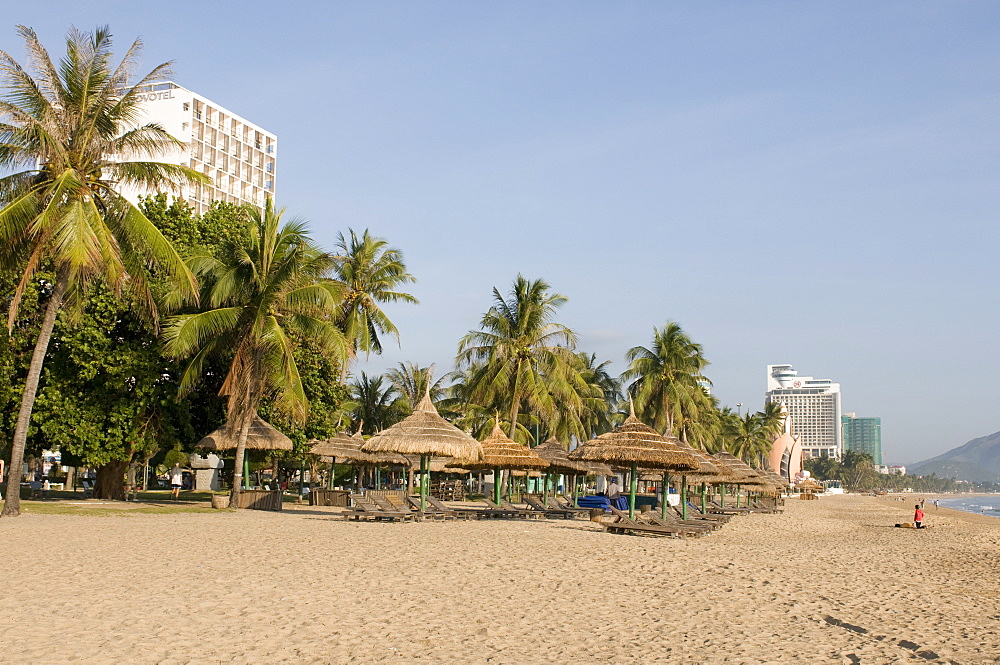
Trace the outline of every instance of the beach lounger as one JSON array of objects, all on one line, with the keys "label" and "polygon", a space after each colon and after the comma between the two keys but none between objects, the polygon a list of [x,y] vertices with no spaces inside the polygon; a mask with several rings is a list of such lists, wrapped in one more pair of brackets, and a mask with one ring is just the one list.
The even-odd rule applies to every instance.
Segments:
[{"label": "beach lounger", "polygon": [[603,525],[607,533],[623,534],[648,535],[682,537],[697,534],[675,527],[671,527],[642,523],[632,519],[625,513],[612,506],[611,511],[615,516],[614,521]]},{"label": "beach lounger", "polygon": [[706,503],[709,513],[725,514],[732,515],[745,515],[753,512],[753,509],[745,507],[741,507],[737,508],[732,506],[727,506],[723,508],[721,505],[709,499]]},{"label": "beach lounger", "polygon": [[406,499],[412,509],[416,514],[420,514],[425,519],[432,519],[441,521],[457,518],[457,513],[449,509],[439,509],[429,502],[426,502],[423,512],[420,509],[420,496],[407,496]]},{"label": "beach lounger", "polygon": [[[715,521],[721,524],[729,523],[733,519],[734,515],[719,514],[701,513],[696,506],[688,502],[687,519],[699,519],[709,521]],[[674,506],[672,509],[678,517],[683,517],[679,506]]]},{"label": "beach lounger", "polygon": [[487,507],[487,509],[491,512],[493,517],[508,518],[521,518],[521,510],[515,508],[511,509],[502,507],[486,497],[481,500]]},{"label": "beach lounger", "polygon": [[[480,518],[479,510],[461,507],[455,507],[446,505],[440,500],[429,495],[426,499],[426,503],[432,506],[438,511],[446,514],[451,513],[457,518],[467,519]],[[416,499],[419,506],[419,497],[412,497],[411,495],[410,500]]]},{"label": "beach lounger", "polygon": [[411,520],[423,519],[424,515],[418,511],[414,512],[407,506],[395,506],[387,497],[374,494],[366,495],[381,511],[388,513],[398,513],[402,515],[404,521],[408,519]]},{"label": "beach lounger", "polygon": [[547,517],[559,517],[565,519],[573,519],[575,512],[566,509],[558,508],[549,508],[540,501],[538,497],[529,495],[524,497],[525,502],[529,509],[537,511]]},{"label": "beach lounger", "polygon": [[717,529],[721,528],[722,524],[713,521],[701,520],[684,520],[673,515],[669,510],[665,518],[658,511],[651,511],[640,515],[639,521],[643,521],[662,526],[673,526],[688,529],[706,534]]},{"label": "beach lounger", "polygon": [[573,504],[571,500],[560,501],[559,497],[553,496],[549,496],[546,502],[546,504],[549,508],[567,510],[572,512],[577,515],[589,517],[590,512],[590,508],[576,507]]},{"label": "beach lounger", "polygon": [[[353,509],[346,511],[342,514],[344,520],[367,521],[405,521],[409,516],[399,511],[386,511],[381,509],[364,495],[352,494],[351,498],[354,505]],[[408,519],[413,519],[410,514]]]},{"label": "beach lounger", "polygon": [[543,513],[533,509],[527,508],[519,508],[508,501],[502,499],[499,507],[504,510],[512,511],[516,511],[518,517],[526,519],[545,519],[546,515]]}]

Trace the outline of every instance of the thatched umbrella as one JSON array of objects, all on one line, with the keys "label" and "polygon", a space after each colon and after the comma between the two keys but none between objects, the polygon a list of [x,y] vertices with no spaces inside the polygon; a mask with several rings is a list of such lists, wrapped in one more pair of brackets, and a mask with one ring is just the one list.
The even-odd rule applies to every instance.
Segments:
[{"label": "thatched umbrella", "polygon": [[[548,473],[568,475],[572,476],[573,495],[574,505],[576,505],[577,487],[577,475],[588,473],[588,466],[583,462],[569,459],[569,452],[565,446],[552,436],[548,440],[533,448],[533,452],[543,459],[549,462]],[[544,488],[546,496],[548,491],[548,476]]]},{"label": "thatched umbrella", "polygon": [[428,485],[428,463],[431,456],[444,456],[457,458],[464,461],[477,462],[481,459],[482,449],[478,441],[450,423],[438,414],[430,398],[429,388],[414,411],[403,420],[376,434],[363,444],[361,451],[371,453],[388,452],[419,455],[421,470],[421,511],[425,508]]},{"label": "thatched umbrella", "polygon": [[499,503],[501,499],[500,469],[527,471],[546,469],[550,464],[540,457],[531,449],[510,439],[503,431],[497,421],[492,431],[481,443],[482,457],[479,462],[470,464],[463,462],[459,462],[463,467],[477,469],[492,469],[494,474],[494,501]]},{"label": "thatched umbrella", "polygon": [[352,462],[369,463],[374,460],[374,456],[361,450],[363,439],[349,435],[343,432],[337,432],[333,438],[322,441],[314,441],[309,453],[330,459],[330,470],[329,489],[333,489],[334,479],[334,466],[337,460]]},{"label": "thatched umbrella", "polygon": [[[245,447],[248,450],[293,450],[292,440],[286,436],[256,414],[251,422]],[[211,451],[217,451],[231,450],[237,447],[239,435],[238,427],[231,425],[228,420],[223,426],[201,439],[195,446]],[[249,488],[249,459],[244,456],[244,484]]]},{"label": "thatched umbrella", "polygon": [[669,437],[672,443],[695,457],[699,465],[698,469],[693,471],[681,471],[676,473],[681,476],[681,487],[680,498],[682,519],[687,519],[687,487],[689,481],[702,482],[702,512],[705,512],[706,504],[706,484],[704,479],[718,477],[720,473],[719,467],[711,462],[706,454],[685,442],[673,437]]},{"label": "thatched umbrella", "polygon": [[[736,502],[736,506],[739,507],[740,499],[740,485],[765,485],[769,483],[760,476],[751,467],[741,460],[728,452],[723,451],[715,454],[713,457],[720,463],[726,466],[736,478],[732,481],[737,485]],[[723,484],[721,493],[722,505],[725,506],[725,484]]]},{"label": "thatched umbrella", "polygon": [[596,461],[614,464],[631,464],[629,516],[634,517],[639,465],[645,468],[679,470],[697,470],[699,465],[695,457],[671,443],[654,430],[638,420],[634,413],[634,408],[630,405],[631,414],[624,423],[613,430],[585,443],[570,453],[569,457],[573,460]]}]

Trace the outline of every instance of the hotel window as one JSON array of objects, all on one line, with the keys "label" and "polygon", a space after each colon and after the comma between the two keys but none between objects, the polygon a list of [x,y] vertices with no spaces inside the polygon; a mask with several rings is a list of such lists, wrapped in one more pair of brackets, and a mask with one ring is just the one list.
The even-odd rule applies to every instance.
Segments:
[{"label": "hotel window", "polygon": [[190,103],[186,102],[185,101],[182,105],[182,110],[185,111],[189,111],[190,109]]}]

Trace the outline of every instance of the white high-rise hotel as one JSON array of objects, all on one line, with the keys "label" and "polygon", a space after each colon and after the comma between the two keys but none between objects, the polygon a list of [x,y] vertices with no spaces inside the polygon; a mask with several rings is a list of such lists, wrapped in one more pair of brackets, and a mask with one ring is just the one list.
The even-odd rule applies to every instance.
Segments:
[{"label": "white high-rise hotel", "polygon": [[[215,103],[172,82],[164,82],[146,86],[142,107],[145,114],[138,124],[154,122],[185,144],[184,148],[157,157],[157,161],[185,165],[205,174],[211,179],[211,185],[187,185],[180,194],[194,209],[197,214],[203,214],[215,200],[263,206],[266,195],[274,195],[275,187],[277,148],[276,136]],[[133,199],[142,192],[126,192]]]},{"label": "white high-rise hotel", "polygon": [[814,457],[827,456],[840,457],[843,452],[843,439],[841,423],[841,402],[840,385],[827,379],[799,376],[791,365],[768,365],[766,403],[777,402],[785,406],[790,417],[793,434],[800,437],[804,459]]}]

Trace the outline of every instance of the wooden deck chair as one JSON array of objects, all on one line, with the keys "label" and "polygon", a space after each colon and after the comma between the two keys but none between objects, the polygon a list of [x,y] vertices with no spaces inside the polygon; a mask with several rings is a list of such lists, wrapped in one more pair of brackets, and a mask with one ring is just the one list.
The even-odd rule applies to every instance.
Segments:
[{"label": "wooden deck chair", "polygon": [[423,511],[420,510],[420,496],[407,496],[406,499],[412,510],[422,515],[424,519],[431,519],[441,521],[458,518],[455,511],[447,509],[441,510],[428,501]]},{"label": "wooden deck chair", "polygon": [[573,506],[573,500],[569,500],[564,497],[557,497],[551,494],[546,501],[546,505],[551,508],[571,511],[575,514],[589,517],[590,511],[592,509]]},{"label": "wooden deck chair", "polygon": [[611,506],[611,511],[614,515],[614,521],[603,525],[606,532],[618,534],[651,535],[681,537],[694,534],[681,528],[662,526],[639,522],[628,517],[627,513]]},{"label": "wooden deck chair", "polygon": [[[426,499],[426,503],[432,506],[438,511],[445,514],[454,514],[455,518],[468,519],[479,519],[481,510],[470,508],[449,506],[436,497],[428,496]],[[412,496],[408,498],[411,500],[411,503],[415,498],[419,506],[419,496]]]},{"label": "wooden deck chair", "polygon": [[342,515],[344,520],[387,521],[393,522],[398,521],[405,521],[408,516],[398,511],[386,511],[381,509],[364,495],[352,494],[351,497],[354,506],[352,510],[345,511]]},{"label": "wooden deck chair", "polygon": [[386,513],[397,513],[403,516],[403,520],[411,520],[422,519],[424,515],[415,513],[407,507],[399,507],[394,505],[387,497],[375,494],[371,494],[366,496],[382,511]]},{"label": "wooden deck chair", "polygon": [[537,496],[527,495],[524,498],[526,504],[530,510],[535,510],[548,517],[552,518],[556,517],[566,519],[573,519],[576,513],[570,510],[559,508],[550,508],[543,504]]}]

